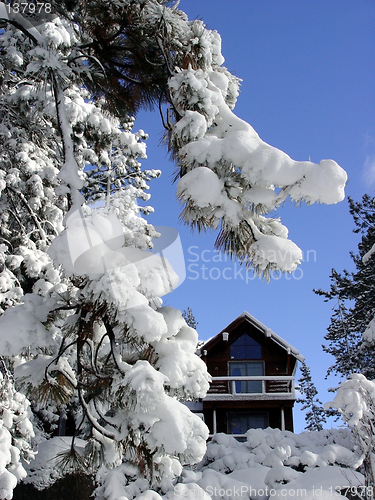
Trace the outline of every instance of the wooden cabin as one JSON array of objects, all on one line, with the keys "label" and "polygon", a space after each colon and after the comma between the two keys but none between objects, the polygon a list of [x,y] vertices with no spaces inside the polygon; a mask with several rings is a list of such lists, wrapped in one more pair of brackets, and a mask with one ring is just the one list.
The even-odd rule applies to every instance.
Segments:
[{"label": "wooden cabin", "polygon": [[200,349],[200,355],[207,365],[208,372],[213,377],[209,392],[202,402],[201,409],[211,434],[221,431],[241,439],[249,428],[265,428],[270,427],[293,431],[293,408],[295,400],[295,374],[298,360],[303,362],[303,358],[296,349],[248,313],[244,312],[221,332],[206,342]]}]

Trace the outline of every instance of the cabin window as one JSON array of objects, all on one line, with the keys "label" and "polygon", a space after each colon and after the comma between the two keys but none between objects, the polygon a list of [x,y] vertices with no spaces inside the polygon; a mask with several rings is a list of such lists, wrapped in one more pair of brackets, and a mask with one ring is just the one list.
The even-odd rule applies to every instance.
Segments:
[{"label": "cabin window", "polygon": [[228,434],[241,435],[245,434],[249,429],[259,428],[264,429],[268,427],[268,412],[258,412],[248,413],[234,412],[227,414],[227,422]]},{"label": "cabin window", "polygon": [[[263,361],[252,361],[248,362],[229,362],[229,376],[239,376],[243,377],[248,376],[253,376],[264,375],[264,365]],[[262,381],[230,381],[230,392],[235,394],[252,393],[262,393]]]},{"label": "cabin window", "polygon": [[261,345],[251,337],[246,334],[244,334],[234,342],[230,345],[230,359],[262,359],[262,354]]}]

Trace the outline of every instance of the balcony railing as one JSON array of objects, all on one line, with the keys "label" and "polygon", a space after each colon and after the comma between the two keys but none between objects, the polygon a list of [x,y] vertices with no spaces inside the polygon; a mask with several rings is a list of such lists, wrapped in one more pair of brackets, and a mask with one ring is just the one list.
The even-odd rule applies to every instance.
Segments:
[{"label": "balcony railing", "polygon": [[294,377],[285,375],[274,375],[270,376],[262,375],[257,376],[232,376],[212,377],[212,382],[205,400],[244,399],[295,399],[295,392]]}]

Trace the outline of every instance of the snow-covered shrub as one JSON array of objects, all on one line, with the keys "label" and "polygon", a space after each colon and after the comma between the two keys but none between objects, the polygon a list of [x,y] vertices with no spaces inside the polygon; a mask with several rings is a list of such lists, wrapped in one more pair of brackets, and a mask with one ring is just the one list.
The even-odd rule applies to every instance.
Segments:
[{"label": "snow-covered shrub", "polygon": [[373,486],[375,479],[375,456],[374,452],[375,446],[375,382],[367,379],[364,375],[355,373],[351,375],[349,379],[340,384],[335,397],[332,402],[326,404],[326,407],[332,407],[337,409],[341,414],[344,422],[347,423],[353,435],[354,449],[360,454],[363,461],[366,481],[366,486]]}]

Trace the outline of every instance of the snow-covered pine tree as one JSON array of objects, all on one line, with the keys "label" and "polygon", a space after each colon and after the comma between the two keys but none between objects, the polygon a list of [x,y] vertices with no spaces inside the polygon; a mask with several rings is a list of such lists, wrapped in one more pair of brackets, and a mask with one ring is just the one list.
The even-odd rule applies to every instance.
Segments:
[{"label": "snow-covered pine tree", "polygon": [[355,265],[355,271],[351,272],[344,270],[342,274],[333,269],[331,276],[331,286],[329,291],[315,290],[317,294],[324,296],[326,301],[335,301],[330,324],[325,338],[329,343],[322,348],[335,357],[335,362],[328,370],[328,374],[332,372],[343,376],[347,376],[356,372],[361,373],[371,380],[375,378],[374,361],[375,352],[370,330],[366,331],[375,314],[374,298],[375,294],[374,282],[375,270],[375,257],[371,251],[375,242],[375,199],[364,194],[361,202],[355,202],[349,198],[349,207],[356,226],[354,232],[362,235],[357,254],[350,253]]},{"label": "snow-covered pine tree", "polygon": [[[139,206],[137,200],[148,201],[147,182],[159,172],[141,170],[139,159],[145,157],[144,132],[131,133],[132,121],[127,114],[122,120],[108,112],[103,100],[93,101],[80,77],[86,66],[79,54],[77,33],[72,24],[57,18],[39,28],[41,40],[36,41],[10,24],[2,38],[4,73],[2,98],[6,107],[3,115],[2,214],[4,276],[8,279],[3,301],[5,312],[0,321],[2,354],[17,360],[16,379],[38,407],[43,406],[50,416],[75,405],[76,434],[86,438],[88,445],[82,458],[73,444],[62,461],[91,471],[101,467],[100,480],[104,483],[106,469],[119,467],[124,469],[123,477],[139,474],[152,484],[167,487],[181,470],[181,463],[192,463],[202,458],[208,430],[203,422],[175,399],[203,397],[208,388],[208,376],[205,365],[195,354],[198,334],[187,326],[179,311],[161,307],[160,296],[171,291],[176,280],[174,273],[158,256],[143,251],[151,248],[155,230],[139,215],[152,209]],[[101,203],[102,208],[91,208],[84,201]],[[41,138],[37,136],[39,122]]]},{"label": "snow-covered pine tree", "polygon": [[[373,490],[375,482],[375,430],[374,426],[375,412],[375,382],[367,379],[363,374],[356,373],[352,375],[340,385],[332,402],[327,403],[324,405],[327,409],[332,408],[336,409],[341,415],[343,420],[349,427],[353,435],[356,451],[361,454],[362,469],[365,479],[365,487],[363,491],[362,497],[369,500],[373,497]],[[361,464],[358,463],[356,469]]]},{"label": "snow-covered pine tree", "polygon": [[326,421],[326,412],[321,401],[317,398],[318,392],[312,379],[310,369],[303,360],[300,368],[301,372],[301,376],[298,381],[299,386],[298,387],[302,396],[295,401],[303,405],[301,409],[305,412],[305,418],[306,424],[305,429],[311,431],[319,431],[323,429],[323,425]]}]

